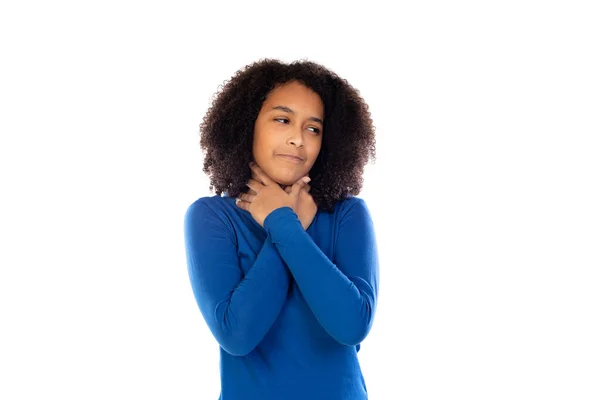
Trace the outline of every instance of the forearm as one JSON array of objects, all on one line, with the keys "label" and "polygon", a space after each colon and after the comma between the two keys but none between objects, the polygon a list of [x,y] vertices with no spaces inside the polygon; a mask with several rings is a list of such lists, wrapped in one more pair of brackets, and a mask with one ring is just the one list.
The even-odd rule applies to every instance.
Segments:
[{"label": "forearm", "polygon": [[284,303],[288,290],[290,277],[281,258],[277,252],[270,238],[267,238],[264,245],[255,262],[247,274],[232,292],[216,305],[214,312],[213,332],[224,349],[233,355],[245,355],[254,349],[264,337],[275,321]]},{"label": "forearm", "polygon": [[348,345],[354,345],[361,342],[369,331],[372,322],[375,305],[375,290],[364,277],[344,274],[321,250],[303,228],[295,213],[290,208],[285,209],[278,209],[266,226],[278,251],[290,270],[306,301],[316,318],[326,331],[339,342]]},{"label": "forearm", "polygon": [[196,301],[206,322],[214,336],[224,350],[234,355],[244,355],[252,351],[263,338],[277,317],[286,298],[291,276],[275,247],[270,237],[267,237],[253,264],[246,275],[242,274],[236,249],[235,237],[225,223],[201,203],[197,203],[187,212],[185,220],[185,243],[188,271],[191,284]]}]

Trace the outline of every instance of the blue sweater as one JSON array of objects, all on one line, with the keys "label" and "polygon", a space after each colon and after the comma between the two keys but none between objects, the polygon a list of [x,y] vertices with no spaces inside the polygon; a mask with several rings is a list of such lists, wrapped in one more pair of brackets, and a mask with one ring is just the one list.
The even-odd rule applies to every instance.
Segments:
[{"label": "blue sweater", "polygon": [[375,313],[378,290],[379,266],[374,227],[365,201],[357,197],[350,197],[337,203],[331,214],[320,210],[306,232],[295,212],[289,207],[277,208],[266,217],[263,228],[252,217],[250,213],[236,206],[234,198],[215,195],[196,200],[186,211],[184,221],[185,247],[188,272],[194,296],[203,317],[220,346],[221,400],[309,400],[350,400],[367,399],[367,391],[357,356],[361,343],[370,330]]}]

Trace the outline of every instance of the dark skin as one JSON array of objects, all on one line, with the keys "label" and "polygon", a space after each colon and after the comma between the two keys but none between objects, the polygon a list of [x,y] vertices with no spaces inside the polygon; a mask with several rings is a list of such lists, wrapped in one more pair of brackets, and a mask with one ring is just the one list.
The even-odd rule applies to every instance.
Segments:
[{"label": "dark skin", "polygon": [[[304,176],[309,174],[320,152],[322,143],[324,113],[323,104],[318,94],[295,80],[273,89],[265,100],[254,123],[254,132],[252,150],[252,159],[272,180],[283,186],[291,186]],[[293,161],[281,156],[284,154],[298,156],[301,160]]]},{"label": "dark skin", "polygon": [[[375,161],[375,129],[369,108],[359,91],[347,81],[321,65],[307,61],[284,63],[274,59],[263,59],[237,71],[226,84],[221,85],[200,125],[200,146],[205,154],[202,169],[210,179],[209,190],[218,195],[227,194],[234,199],[247,190],[245,185],[251,176],[247,164],[254,160],[268,176],[282,185],[289,186],[307,174],[312,178],[310,192],[318,206],[319,212],[332,212],[336,204],[349,196],[359,194],[363,186],[363,168],[371,160]],[[284,159],[280,153],[301,157],[300,163]]]},{"label": "dark skin", "polygon": [[309,178],[306,176],[298,180],[292,185],[283,186],[274,181],[255,164],[251,162],[252,177],[247,184],[249,191],[240,195],[236,202],[237,206],[251,213],[252,217],[264,228],[264,221],[269,214],[276,209],[282,207],[291,207],[297,215],[304,229],[307,230],[316,215],[317,210],[317,206],[309,192],[310,188],[308,184]]},{"label": "dark skin", "polygon": [[[296,81],[290,81],[273,89],[264,102],[254,124],[253,151],[254,161],[251,165],[252,178],[246,183],[250,190],[241,194],[235,204],[251,213],[255,220],[262,226],[267,215],[275,209],[286,206],[293,208],[306,231],[317,213],[317,206],[309,192],[311,187],[302,179],[307,177],[321,150],[324,113],[323,103],[317,92]],[[291,160],[281,155],[296,155],[300,160]]]}]

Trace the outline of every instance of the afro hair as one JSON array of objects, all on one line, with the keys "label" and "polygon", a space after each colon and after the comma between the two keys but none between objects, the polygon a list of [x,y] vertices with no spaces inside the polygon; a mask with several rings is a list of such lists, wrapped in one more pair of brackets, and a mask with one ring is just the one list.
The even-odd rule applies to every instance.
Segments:
[{"label": "afro hair", "polygon": [[298,60],[287,64],[275,59],[261,59],[237,71],[231,79],[225,82],[213,96],[211,104],[200,125],[200,146],[204,154],[203,172],[210,178],[210,189],[220,196],[224,192],[231,197],[236,197],[247,190],[246,182],[252,177],[249,162],[253,160],[252,148],[255,122],[263,103],[271,91],[280,85],[293,81],[299,82],[311,89],[320,96],[324,106],[323,138],[320,153],[310,172],[312,197],[319,209],[330,212],[338,201],[360,193],[363,183],[363,171],[366,164],[376,158],[375,131],[368,106],[354,87],[335,73],[316,63],[304,60]]}]

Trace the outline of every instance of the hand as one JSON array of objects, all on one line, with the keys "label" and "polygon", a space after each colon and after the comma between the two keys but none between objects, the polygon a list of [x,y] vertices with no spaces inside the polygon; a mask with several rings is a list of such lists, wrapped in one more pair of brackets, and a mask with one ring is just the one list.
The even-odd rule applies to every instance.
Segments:
[{"label": "hand", "polygon": [[[301,188],[298,198],[295,211],[302,224],[304,230],[307,230],[313,221],[316,214],[318,208],[313,198],[310,194],[310,185],[307,184]],[[284,187],[285,192],[289,194],[292,191],[293,185]]]},{"label": "hand", "polygon": [[248,181],[247,186],[251,189],[253,193],[241,193],[236,202],[237,206],[251,213],[252,217],[264,228],[264,221],[271,212],[278,208],[285,207],[289,207],[295,210],[300,190],[311,178],[305,177],[297,181],[292,187],[290,193],[286,193],[279,184],[267,176],[255,163],[251,163],[250,167],[253,173],[253,178]]},{"label": "hand", "polygon": [[[318,208],[312,197],[309,193],[311,188],[308,183],[301,187],[295,207],[292,207],[294,211],[297,215],[304,229],[306,231],[313,221]],[[289,196],[292,192],[294,185],[288,185],[286,186],[280,185]],[[254,180],[261,181],[261,179],[253,169],[252,171],[252,177]],[[257,170],[261,170],[258,166]]]}]

